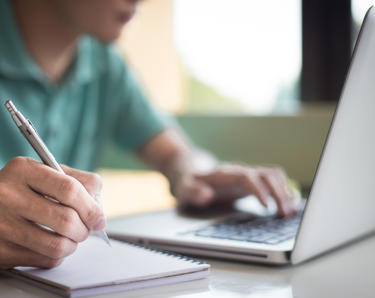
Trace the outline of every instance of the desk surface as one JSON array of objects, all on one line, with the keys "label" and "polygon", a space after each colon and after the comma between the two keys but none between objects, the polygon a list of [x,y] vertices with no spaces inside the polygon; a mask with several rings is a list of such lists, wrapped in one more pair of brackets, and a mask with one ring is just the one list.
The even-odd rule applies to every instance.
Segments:
[{"label": "desk surface", "polygon": [[[244,264],[205,259],[212,265],[211,274],[209,278],[201,280],[165,286],[156,287],[96,297],[164,297],[199,298],[213,297],[217,298],[262,297],[276,297],[280,298],[303,297],[327,297],[331,298],[336,297],[344,298],[361,297],[375,297],[375,284],[374,280],[375,262],[375,236],[323,256],[298,266],[278,267],[261,266],[252,264]],[[0,294],[1,298],[40,297],[59,297],[34,287],[17,280],[0,275]]]},{"label": "desk surface", "polygon": [[[210,277],[202,280],[107,295],[104,297],[151,297],[212,298],[235,298],[248,297],[255,298],[268,297],[289,298],[293,297],[304,298],[327,297],[332,298],[375,297],[375,284],[374,280],[375,264],[375,236],[300,265],[293,267],[273,267],[250,264],[244,264],[205,259],[212,266]],[[164,178],[160,175],[148,172],[140,173],[117,171],[101,171],[104,182],[103,198],[104,208],[108,217],[163,209],[173,206],[174,202],[168,193],[168,186]],[[17,280],[0,275],[0,298],[60,297]],[[126,196],[119,198],[118,193],[123,193],[126,188]],[[151,204],[149,197],[153,198]],[[144,187],[145,182],[149,187]]]}]

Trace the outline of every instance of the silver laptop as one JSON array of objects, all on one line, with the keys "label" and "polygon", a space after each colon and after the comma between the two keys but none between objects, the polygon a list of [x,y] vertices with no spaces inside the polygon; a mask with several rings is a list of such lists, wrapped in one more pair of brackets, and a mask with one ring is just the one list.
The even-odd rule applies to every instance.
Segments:
[{"label": "silver laptop", "polygon": [[213,217],[187,216],[175,210],[171,210],[115,219],[108,223],[108,232],[112,237],[151,247],[190,255],[214,257],[218,258],[276,264],[296,264],[364,237],[375,231],[375,63],[375,8],[370,8],[364,20],[341,97],[339,102],[304,211],[292,218],[282,219],[275,216],[259,216],[246,212],[236,212],[232,214]]}]

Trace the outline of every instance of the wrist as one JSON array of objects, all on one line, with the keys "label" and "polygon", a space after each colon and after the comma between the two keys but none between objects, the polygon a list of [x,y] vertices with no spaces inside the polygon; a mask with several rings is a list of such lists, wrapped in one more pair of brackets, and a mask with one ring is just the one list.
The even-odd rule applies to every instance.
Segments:
[{"label": "wrist", "polygon": [[179,183],[183,180],[185,181],[190,179],[194,179],[195,175],[199,174],[203,174],[211,172],[217,167],[217,160],[210,154],[202,150],[194,150],[194,152],[190,151],[181,151],[174,155],[169,158],[167,162],[164,163],[164,167],[160,171],[168,178],[170,185],[170,190],[173,195],[176,196],[176,189]]}]

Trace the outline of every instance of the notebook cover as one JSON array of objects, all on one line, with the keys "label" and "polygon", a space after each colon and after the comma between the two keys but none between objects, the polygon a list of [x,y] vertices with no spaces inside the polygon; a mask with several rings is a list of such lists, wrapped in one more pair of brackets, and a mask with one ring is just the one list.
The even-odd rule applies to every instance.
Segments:
[{"label": "notebook cover", "polygon": [[111,240],[112,247],[107,246],[99,237],[90,236],[87,240],[79,245],[75,253],[64,261],[60,266],[50,269],[43,269],[28,267],[19,267],[6,271],[8,275],[14,276],[33,284],[63,296],[78,297],[126,290],[203,278],[209,274],[209,265],[183,256],[141,247],[136,245],[115,240]]}]

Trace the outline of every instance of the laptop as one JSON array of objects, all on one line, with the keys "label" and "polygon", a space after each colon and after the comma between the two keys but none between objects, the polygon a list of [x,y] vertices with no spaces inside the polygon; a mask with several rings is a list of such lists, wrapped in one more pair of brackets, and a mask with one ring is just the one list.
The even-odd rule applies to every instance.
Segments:
[{"label": "laptop", "polygon": [[367,236],[375,231],[375,89],[375,10],[372,6],[367,13],[358,38],[346,80],[330,129],[304,210],[290,218],[279,218],[273,215],[257,216],[248,212],[237,212],[213,217],[187,216],[176,210],[170,210],[115,219],[110,221],[107,228],[109,235],[115,238],[154,248],[191,255],[241,261],[247,261],[272,264],[297,264]]}]

